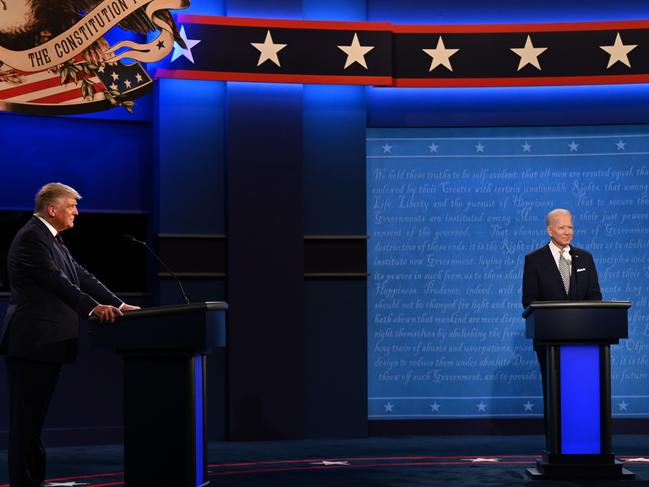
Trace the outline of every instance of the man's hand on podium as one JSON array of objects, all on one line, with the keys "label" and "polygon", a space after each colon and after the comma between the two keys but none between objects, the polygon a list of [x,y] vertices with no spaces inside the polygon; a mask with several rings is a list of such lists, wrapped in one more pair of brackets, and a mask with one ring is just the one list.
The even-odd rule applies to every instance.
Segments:
[{"label": "man's hand on podium", "polygon": [[119,310],[123,312],[127,312],[131,311],[140,310],[141,308],[142,307],[126,304],[128,303],[124,303],[120,306]]},{"label": "man's hand on podium", "polygon": [[114,322],[116,317],[124,315],[118,308],[110,305],[98,305],[92,311],[91,315],[97,317],[100,323]]}]

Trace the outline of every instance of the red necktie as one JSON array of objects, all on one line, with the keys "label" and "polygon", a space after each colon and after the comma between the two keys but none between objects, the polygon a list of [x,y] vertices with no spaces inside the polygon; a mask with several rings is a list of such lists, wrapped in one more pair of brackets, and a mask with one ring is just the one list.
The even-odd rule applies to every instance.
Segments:
[{"label": "red necktie", "polygon": [[57,233],[55,236],[55,238],[60,247],[65,248],[65,245],[63,241],[62,237],[60,233]]}]

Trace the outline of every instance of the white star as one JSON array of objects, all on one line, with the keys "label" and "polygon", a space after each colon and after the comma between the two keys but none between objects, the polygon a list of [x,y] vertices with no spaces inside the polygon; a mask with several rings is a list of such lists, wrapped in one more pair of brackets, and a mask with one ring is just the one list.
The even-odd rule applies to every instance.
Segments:
[{"label": "white star", "polygon": [[475,145],[476,152],[483,153],[484,153],[485,146],[481,143],[477,143],[479,144]]},{"label": "white star", "polygon": [[45,484],[44,483],[45,487],[67,487],[84,486],[89,485],[91,484],[85,483],[80,483],[76,482],[72,481],[74,482],[49,482]]},{"label": "white star", "polygon": [[135,77],[138,83],[142,82],[143,80],[143,78],[141,74],[137,72]]},{"label": "white star", "polygon": [[392,146],[390,144],[386,142],[383,146],[381,146],[383,150],[383,153],[391,153]]},{"label": "white star", "polygon": [[180,36],[186,44],[186,49],[182,48],[178,43],[174,42],[174,50],[172,56],[171,63],[177,59],[182,56],[189,60],[194,65],[194,61],[191,49],[195,46],[201,42],[201,40],[196,40],[188,39],[185,32],[184,26],[181,26],[180,32]]},{"label": "white star", "polygon": [[105,63],[101,63],[97,71],[100,73],[104,73],[105,69]]},{"label": "white star", "polygon": [[351,65],[356,62],[358,63],[366,69],[368,69],[365,59],[365,55],[369,52],[374,49],[375,46],[361,46],[356,32],[354,34],[353,40],[349,46],[342,45],[336,46],[340,49],[348,56],[345,63],[344,69],[346,69]]},{"label": "white star", "polygon": [[638,457],[634,458],[624,458],[623,461],[625,462],[644,463],[649,463],[649,458],[641,457]]},{"label": "white star", "polygon": [[119,76],[114,70],[111,75],[112,79],[115,81],[119,80]]},{"label": "white star", "polygon": [[534,406],[535,405],[528,400],[527,402],[523,404],[524,410],[525,411],[532,411]]},{"label": "white star", "polygon": [[624,142],[621,140],[619,140],[616,144],[618,150],[625,150],[626,142]]},{"label": "white star", "polygon": [[126,88],[131,88],[132,84],[130,80],[129,81],[128,79],[124,81],[124,84]]},{"label": "white star", "polygon": [[600,48],[608,53],[610,57],[608,62],[607,69],[608,69],[613,65],[618,62],[624,63],[627,67],[631,67],[628,57],[628,53],[637,47],[637,45],[623,45],[620,35],[618,31],[615,41],[613,45],[607,46],[599,46]]},{"label": "white star", "polygon": [[487,403],[486,405],[482,400],[480,403],[476,404],[476,406],[479,412],[486,412]]},{"label": "white star", "polygon": [[439,412],[440,406],[440,404],[436,402],[432,403],[434,404],[430,404],[431,410],[433,412]]},{"label": "white star", "polygon": [[273,40],[269,29],[267,32],[264,43],[251,43],[251,45],[257,49],[260,53],[258,61],[257,66],[259,66],[268,60],[272,61],[275,64],[279,67],[281,67],[280,62],[278,56],[278,52],[285,48],[288,44],[275,44]]},{"label": "white star", "polygon": [[334,466],[349,466],[351,462],[347,461],[332,461],[322,460],[324,461],[316,462],[312,462],[309,464],[313,465]]},{"label": "white star", "polygon": [[440,35],[437,45],[435,49],[423,49],[424,52],[432,58],[430,67],[429,72],[441,65],[447,68],[448,70],[453,71],[453,69],[449,58],[459,51],[459,49],[446,49],[442,37]]},{"label": "white star", "polygon": [[524,48],[511,48],[511,52],[512,51],[517,54],[520,58],[519,64],[517,70],[519,71],[528,64],[531,64],[539,70],[541,70],[538,58],[543,52],[547,50],[546,46],[537,48],[533,46],[530,36],[528,34],[525,44]]},{"label": "white star", "polygon": [[628,403],[626,403],[623,399],[622,402],[618,403],[619,411],[627,411],[628,409]]},{"label": "white star", "polygon": [[394,405],[389,402],[384,405],[385,411],[386,412],[393,412],[393,409]]},{"label": "white star", "polygon": [[578,144],[573,141],[569,144],[570,151],[578,151],[579,144]]},{"label": "white star", "polygon": [[109,87],[111,90],[116,91],[118,90],[118,86],[114,83],[112,83]]},{"label": "white star", "polygon": [[434,143],[432,143],[428,146],[429,152],[433,153],[437,153],[438,151],[438,145]]},{"label": "white star", "polygon": [[475,457],[477,458],[469,459],[461,459],[464,461],[469,461],[473,463],[498,463],[500,460],[500,458],[491,458]]},{"label": "white star", "polygon": [[524,152],[531,152],[531,148],[532,146],[527,142],[526,142],[521,146]]}]

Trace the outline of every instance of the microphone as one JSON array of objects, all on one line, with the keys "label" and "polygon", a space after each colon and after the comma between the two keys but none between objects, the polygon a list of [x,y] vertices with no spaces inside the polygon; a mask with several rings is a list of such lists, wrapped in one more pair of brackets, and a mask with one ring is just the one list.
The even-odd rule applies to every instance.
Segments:
[{"label": "microphone", "polygon": [[138,244],[144,246],[148,251],[173,278],[174,278],[178,285],[181,293],[186,304],[191,304],[187,296],[180,280],[174,273],[166,264],[150,247],[146,242],[137,239],[131,235],[126,234],[122,236],[122,239],[128,242]]}]

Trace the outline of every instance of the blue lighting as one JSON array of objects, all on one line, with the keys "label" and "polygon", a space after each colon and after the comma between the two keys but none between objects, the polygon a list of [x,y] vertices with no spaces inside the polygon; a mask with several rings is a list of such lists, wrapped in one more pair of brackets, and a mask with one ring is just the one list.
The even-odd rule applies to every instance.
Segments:
[{"label": "blue lighting", "polygon": [[318,0],[303,0],[303,11],[304,19],[315,20],[346,21],[365,21],[366,15],[365,0],[330,0],[326,1]]},{"label": "blue lighting", "polygon": [[585,345],[583,346],[561,346],[560,351],[561,442],[561,454],[601,454],[600,372],[599,345]]},{"label": "blue lighting", "polygon": [[277,19],[302,19],[302,4],[301,0],[274,0],[272,3],[265,0],[238,0],[227,3],[227,15],[233,17],[247,17]]},{"label": "blue lighting", "polygon": [[194,396],[195,406],[195,431],[196,447],[195,451],[196,465],[196,485],[199,486],[205,482],[204,474],[205,470],[204,455],[204,440],[203,433],[204,429],[203,418],[204,413],[203,410],[204,395],[203,386],[203,367],[204,357],[198,354],[194,359],[195,398]]}]

